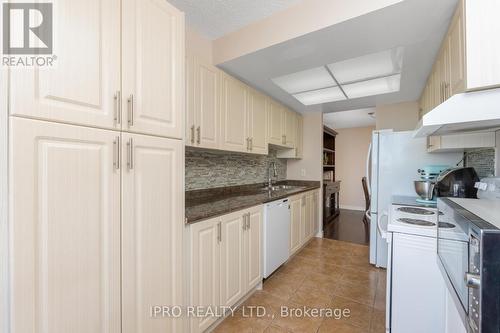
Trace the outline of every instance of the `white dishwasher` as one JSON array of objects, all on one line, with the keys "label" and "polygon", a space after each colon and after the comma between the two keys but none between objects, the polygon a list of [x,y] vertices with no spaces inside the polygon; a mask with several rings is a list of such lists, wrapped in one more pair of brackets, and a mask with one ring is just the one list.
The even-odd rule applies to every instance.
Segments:
[{"label": "white dishwasher", "polygon": [[264,208],[263,249],[264,278],[268,277],[289,258],[290,224],[290,210],[288,198],[267,203]]}]

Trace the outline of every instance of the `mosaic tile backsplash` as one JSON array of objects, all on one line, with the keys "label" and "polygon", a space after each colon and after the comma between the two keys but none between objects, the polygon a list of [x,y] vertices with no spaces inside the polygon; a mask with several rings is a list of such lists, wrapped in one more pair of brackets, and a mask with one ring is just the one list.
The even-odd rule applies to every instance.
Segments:
[{"label": "mosaic tile backsplash", "polygon": [[489,148],[487,149],[472,149],[466,150],[466,166],[470,167],[474,167],[480,178],[490,177],[495,175],[495,148]]},{"label": "mosaic tile backsplash", "polygon": [[274,180],[285,180],[287,172],[287,163],[285,159],[277,159],[275,150],[270,149],[268,156],[198,149],[190,147],[186,147],[185,170],[185,178],[186,190],[194,190],[220,187],[261,183],[267,182],[269,164],[274,161],[277,167],[278,175]]}]

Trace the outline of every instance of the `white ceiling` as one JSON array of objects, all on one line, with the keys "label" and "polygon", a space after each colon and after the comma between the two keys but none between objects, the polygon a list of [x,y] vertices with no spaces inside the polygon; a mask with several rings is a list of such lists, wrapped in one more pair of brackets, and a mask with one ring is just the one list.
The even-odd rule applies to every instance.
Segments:
[{"label": "white ceiling", "polygon": [[214,39],[218,38],[224,35],[237,30],[247,25],[270,16],[275,13],[285,9],[301,1],[302,0],[169,0],[167,1],[186,13],[186,20],[188,24],[207,37]]},{"label": "white ceiling", "polygon": [[220,67],[251,85],[261,90],[297,111],[305,112],[309,109],[273,83],[271,79],[300,71],[397,47],[404,47],[403,65],[400,92],[322,104],[322,111],[333,112],[373,107],[379,105],[417,100],[420,96],[456,7],[458,0],[406,0],[399,3],[356,18],[258,51],[221,64]]},{"label": "white ceiling", "polygon": [[339,112],[328,113],[323,115],[323,121],[325,125],[333,129],[353,128],[375,126],[375,108],[365,108],[367,109],[362,109]]}]

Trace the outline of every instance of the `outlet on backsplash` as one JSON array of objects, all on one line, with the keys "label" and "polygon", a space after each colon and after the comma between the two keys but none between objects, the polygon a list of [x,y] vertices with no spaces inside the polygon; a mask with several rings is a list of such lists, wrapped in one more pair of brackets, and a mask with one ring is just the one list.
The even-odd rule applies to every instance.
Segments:
[{"label": "outlet on backsplash", "polygon": [[287,160],[276,158],[276,151],[270,148],[268,156],[208,150],[190,147],[186,147],[185,174],[185,186],[186,190],[192,190],[214,188],[219,187],[263,183],[267,182],[268,172],[268,168],[271,162],[276,163],[277,171],[278,176],[274,180],[278,181],[286,179],[287,171]]}]

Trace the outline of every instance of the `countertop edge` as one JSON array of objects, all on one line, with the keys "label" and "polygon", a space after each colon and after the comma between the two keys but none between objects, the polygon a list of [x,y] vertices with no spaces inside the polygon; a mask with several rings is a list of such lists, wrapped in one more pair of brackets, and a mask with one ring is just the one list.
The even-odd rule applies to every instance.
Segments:
[{"label": "countertop edge", "polygon": [[242,205],[236,209],[230,210],[223,212],[219,212],[215,214],[196,219],[186,219],[185,225],[187,226],[215,218],[229,214],[235,212],[249,208],[261,205],[278,200],[294,196],[302,193],[307,192],[321,188],[321,184],[312,186],[288,193],[285,195],[280,196],[260,202],[246,205]]}]

